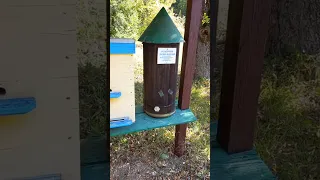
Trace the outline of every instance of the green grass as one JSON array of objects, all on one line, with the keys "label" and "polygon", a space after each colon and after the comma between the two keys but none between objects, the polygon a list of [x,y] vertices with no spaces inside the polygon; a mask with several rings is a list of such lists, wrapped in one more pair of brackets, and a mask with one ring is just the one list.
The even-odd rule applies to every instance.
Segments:
[{"label": "green grass", "polygon": [[259,154],[280,180],[313,180],[320,179],[320,92],[320,83],[319,76],[315,73],[320,66],[317,58],[298,54],[292,56],[280,59],[279,58],[270,60],[271,64],[266,63],[259,103],[258,124],[257,134],[255,145]]}]

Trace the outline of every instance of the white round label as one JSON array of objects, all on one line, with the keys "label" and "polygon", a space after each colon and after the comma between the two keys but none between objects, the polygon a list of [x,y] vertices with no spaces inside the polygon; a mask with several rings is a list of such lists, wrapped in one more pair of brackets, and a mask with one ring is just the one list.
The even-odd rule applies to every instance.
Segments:
[{"label": "white round label", "polygon": [[157,106],[155,106],[154,109],[155,112],[159,112],[160,110],[161,109]]}]

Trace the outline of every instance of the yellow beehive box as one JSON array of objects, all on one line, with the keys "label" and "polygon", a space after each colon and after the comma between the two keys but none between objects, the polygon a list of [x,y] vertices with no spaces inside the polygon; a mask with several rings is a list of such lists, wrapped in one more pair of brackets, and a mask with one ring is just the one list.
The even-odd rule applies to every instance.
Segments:
[{"label": "yellow beehive box", "polygon": [[[37,177],[50,177],[55,179],[80,180],[80,149],[78,83],[78,61],[76,57],[77,51],[76,45],[77,41],[76,31],[66,31],[76,29],[75,19],[76,15],[76,6],[64,5],[59,1],[55,0],[43,1],[14,1],[4,0],[4,6],[1,10],[2,18],[0,49],[0,124],[0,179],[39,179]],[[68,0],[69,5],[77,2]]]},{"label": "yellow beehive box", "polygon": [[[134,82],[134,61],[135,45],[135,41],[131,39],[110,39],[110,120],[115,119],[127,117],[133,122],[135,121],[135,105]],[[118,94],[111,99],[111,94]]]}]

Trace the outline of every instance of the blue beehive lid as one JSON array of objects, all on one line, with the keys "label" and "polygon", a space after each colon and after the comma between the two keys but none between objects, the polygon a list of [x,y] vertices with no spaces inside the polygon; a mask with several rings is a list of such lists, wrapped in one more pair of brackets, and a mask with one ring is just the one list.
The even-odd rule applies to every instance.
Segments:
[{"label": "blue beehive lid", "polygon": [[135,40],[131,39],[119,38],[111,38],[110,41],[110,54],[135,54]]}]

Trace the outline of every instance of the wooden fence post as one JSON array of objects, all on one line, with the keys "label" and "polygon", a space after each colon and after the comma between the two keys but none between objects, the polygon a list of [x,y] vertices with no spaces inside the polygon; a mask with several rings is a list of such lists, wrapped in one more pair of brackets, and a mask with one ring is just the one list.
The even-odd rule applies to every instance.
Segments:
[{"label": "wooden fence post", "polygon": [[265,44],[268,33],[269,18],[271,9],[272,1],[260,0],[230,0],[229,8],[227,32],[224,59],[220,107],[218,126],[217,139],[220,145],[229,153],[233,153],[251,150],[253,146],[255,124],[256,120],[258,100],[260,89],[261,77],[264,58]]},{"label": "wooden fence post", "polygon": [[[199,32],[201,24],[202,14],[202,0],[187,0],[187,12],[184,38],[186,42],[184,45],[182,65],[181,72],[179,94],[179,98],[178,107],[181,109],[188,109],[190,104],[190,100],[192,84],[194,74],[196,55]],[[174,153],[178,156],[183,156],[185,149],[185,141],[187,125],[188,124],[176,125],[175,140],[175,144]]]}]

